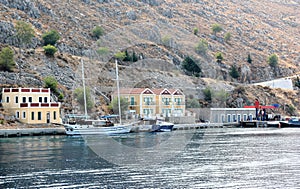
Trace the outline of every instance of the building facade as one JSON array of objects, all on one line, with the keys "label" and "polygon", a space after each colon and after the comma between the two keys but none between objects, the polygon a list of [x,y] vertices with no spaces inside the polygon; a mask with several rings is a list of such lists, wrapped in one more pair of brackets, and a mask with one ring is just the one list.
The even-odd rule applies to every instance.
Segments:
[{"label": "building facade", "polygon": [[248,121],[246,120],[252,121],[255,117],[255,108],[201,108],[197,109],[192,109],[191,108],[192,112],[196,113],[196,120],[207,121],[211,122],[212,123],[237,123],[241,121]]},{"label": "building facade", "polygon": [[50,88],[2,88],[2,102],[3,108],[13,114],[20,122],[30,124],[42,124],[53,123],[60,124],[61,122],[60,110],[61,104],[58,102],[51,102]]},{"label": "building facade", "polygon": [[[177,116],[183,116],[185,113],[185,95],[178,89],[161,89],[139,88],[124,88],[120,90],[120,97],[128,100],[129,104],[129,111],[139,115],[141,117],[149,117],[160,116],[164,117]],[[117,93],[113,93],[112,99],[117,98]]]}]

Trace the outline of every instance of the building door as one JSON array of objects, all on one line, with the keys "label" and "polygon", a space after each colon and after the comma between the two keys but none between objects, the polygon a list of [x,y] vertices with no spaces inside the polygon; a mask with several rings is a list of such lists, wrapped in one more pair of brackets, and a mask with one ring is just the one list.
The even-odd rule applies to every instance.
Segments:
[{"label": "building door", "polygon": [[47,117],[46,115],[47,119],[47,124],[51,123],[50,122],[50,112],[47,112]]}]

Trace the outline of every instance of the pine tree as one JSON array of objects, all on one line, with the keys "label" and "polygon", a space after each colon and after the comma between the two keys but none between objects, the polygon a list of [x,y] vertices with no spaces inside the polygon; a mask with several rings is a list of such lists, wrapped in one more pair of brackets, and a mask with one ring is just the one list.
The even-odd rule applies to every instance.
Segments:
[{"label": "pine tree", "polygon": [[251,55],[249,54],[248,53],[247,62],[251,64],[252,62]]},{"label": "pine tree", "polygon": [[235,65],[232,65],[230,71],[230,73],[231,77],[235,78],[235,79],[240,77],[240,75]]},{"label": "pine tree", "polygon": [[9,47],[5,47],[5,49],[4,47],[0,53],[0,70],[3,71],[7,71],[11,72],[13,67],[15,66],[14,58],[14,54],[13,50]]},{"label": "pine tree", "polygon": [[132,56],[132,62],[137,62],[138,61],[138,57],[136,55],[135,51],[133,51]]},{"label": "pine tree", "polygon": [[278,57],[276,54],[273,54],[269,56],[267,62],[268,60],[269,65],[274,68],[278,65],[278,60],[279,62]]}]

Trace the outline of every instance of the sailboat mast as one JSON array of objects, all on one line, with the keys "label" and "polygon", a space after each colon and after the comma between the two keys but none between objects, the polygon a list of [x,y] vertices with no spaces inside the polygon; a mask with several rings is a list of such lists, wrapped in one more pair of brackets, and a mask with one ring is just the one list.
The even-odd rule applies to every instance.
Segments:
[{"label": "sailboat mast", "polygon": [[85,115],[86,117],[87,115],[87,103],[86,100],[87,102],[86,97],[86,90],[85,85],[84,70],[84,66],[83,61],[81,58],[82,70],[82,77],[83,87],[84,101]]},{"label": "sailboat mast", "polygon": [[119,83],[118,68],[118,63],[116,58],[115,62],[116,66],[116,75],[117,89],[118,99],[118,103],[119,117],[120,124],[122,124],[121,121],[121,113],[120,98],[120,94]]}]

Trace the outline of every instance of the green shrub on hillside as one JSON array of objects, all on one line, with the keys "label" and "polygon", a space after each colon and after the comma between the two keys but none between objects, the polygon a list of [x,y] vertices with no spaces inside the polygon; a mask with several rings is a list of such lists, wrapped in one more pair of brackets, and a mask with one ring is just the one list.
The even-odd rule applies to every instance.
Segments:
[{"label": "green shrub on hillside", "polygon": [[42,35],[42,38],[44,42],[44,46],[49,45],[47,44],[53,45],[57,44],[56,43],[60,38],[60,37],[59,33],[55,30],[51,30]]},{"label": "green shrub on hillside", "polygon": [[99,37],[102,36],[104,33],[104,29],[100,26],[95,26],[92,31],[92,36],[97,38],[101,38]]},{"label": "green shrub on hillside", "polygon": [[198,100],[193,98],[193,99],[188,98],[186,101],[186,108],[200,108],[201,106]]},{"label": "green shrub on hillside", "polygon": [[23,47],[23,45],[29,44],[34,36],[34,29],[33,29],[31,24],[23,21],[17,21],[15,28],[16,30],[16,37],[18,38],[20,45],[20,47]]},{"label": "green shrub on hillside", "polygon": [[7,71],[11,72],[13,68],[15,65],[14,57],[14,53],[12,49],[9,47],[5,47],[5,49],[4,47],[0,53],[0,70],[3,71]]},{"label": "green shrub on hillside", "polygon": [[[77,101],[80,105],[83,111],[84,107],[84,92],[83,88],[76,88],[74,92],[74,96],[77,100]],[[94,101],[93,103],[91,95],[91,90],[88,88],[87,87],[85,91],[86,95],[86,101],[87,111],[91,111],[94,105]]]},{"label": "green shrub on hillside", "polygon": [[114,56],[114,57],[119,60],[123,60],[127,57],[126,56],[125,52],[117,52]]},{"label": "green shrub on hillside", "polygon": [[232,65],[230,69],[230,72],[229,73],[231,77],[235,78],[235,79],[240,77],[240,75],[237,68],[236,69],[236,65]]},{"label": "green shrub on hillside", "polygon": [[162,39],[162,44],[165,46],[171,46],[171,42],[172,38],[171,37],[167,35],[168,36],[163,36]]},{"label": "green shrub on hillside", "polygon": [[223,29],[220,24],[216,24],[218,23],[212,25],[212,31],[214,34],[215,35],[219,32],[223,30]]},{"label": "green shrub on hillside", "polygon": [[223,59],[223,54],[221,52],[217,52],[215,56],[217,60],[217,62],[221,63],[224,58]]},{"label": "green shrub on hillside", "polygon": [[45,82],[44,87],[46,88],[50,88],[51,91],[56,94],[58,93],[57,90],[58,83],[56,79],[52,76],[48,76],[44,78],[44,84]]},{"label": "green shrub on hillside", "polygon": [[188,56],[186,56],[181,65],[182,67],[182,68],[191,73],[194,75],[199,77],[201,72],[201,68],[199,67],[198,62],[195,61],[192,57]]},{"label": "green shrub on hillside", "polygon": [[[122,97],[120,97],[121,114],[121,115],[125,115],[125,112],[128,111],[129,103],[129,102],[126,98]],[[118,98],[114,98],[109,105],[109,107],[108,108],[113,112],[111,113],[118,114],[119,114],[118,102]]]},{"label": "green shrub on hillside", "polygon": [[63,93],[60,93],[58,97],[58,99],[61,103],[63,101],[64,97]]},{"label": "green shrub on hillside", "polygon": [[231,33],[229,32],[227,32],[224,37],[224,41],[226,42],[230,41],[231,37]]},{"label": "green shrub on hillside", "polygon": [[203,88],[204,99],[205,101],[210,102],[212,101],[213,92],[211,88],[207,87],[204,89]]},{"label": "green shrub on hillside", "polygon": [[106,47],[99,47],[97,51],[98,54],[104,56],[102,55],[107,55],[109,53],[109,49]]},{"label": "green shrub on hillside", "polygon": [[208,43],[205,39],[201,39],[198,43],[195,48],[196,53],[203,55],[206,54],[206,53],[208,49]]},{"label": "green shrub on hillside", "polygon": [[193,30],[194,35],[197,35],[199,31],[199,29],[195,27]]},{"label": "green shrub on hillside", "polygon": [[277,55],[275,54],[273,54],[269,56],[267,61],[271,67],[275,68],[276,66],[277,68],[278,62],[279,60]]},{"label": "green shrub on hillside", "polygon": [[56,47],[49,44],[48,45],[43,47],[44,50],[46,55],[48,55],[52,56],[57,52],[57,48]]}]

